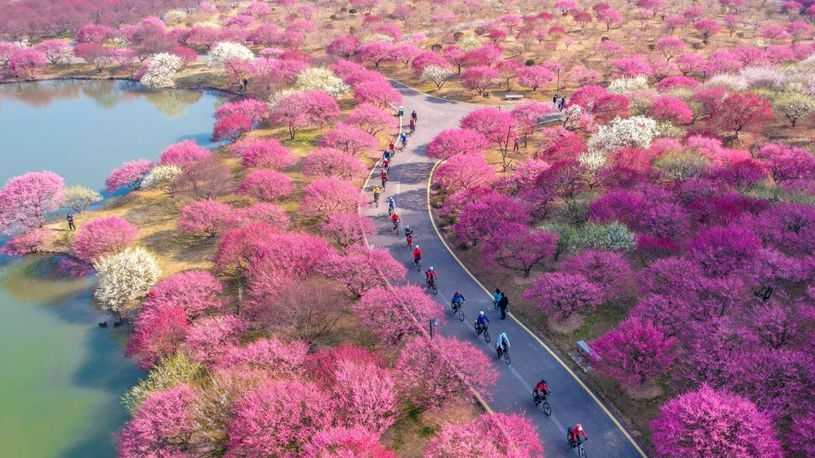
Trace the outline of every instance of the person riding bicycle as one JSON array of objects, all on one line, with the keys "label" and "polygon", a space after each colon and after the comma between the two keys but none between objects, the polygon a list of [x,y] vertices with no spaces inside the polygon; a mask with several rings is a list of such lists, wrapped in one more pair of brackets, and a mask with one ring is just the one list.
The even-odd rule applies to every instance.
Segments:
[{"label": "person riding bicycle", "polygon": [[478,316],[476,320],[476,328],[479,329],[479,334],[481,330],[486,330],[488,327],[490,321],[483,310],[481,311],[480,311]]},{"label": "person riding bicycle", "polygon": [[466,299],[465,298],[457,289],[454,294],[451,300],[451,305],[454,309],[461,306]]},{"label": "person riding bicycle", "polygon": [[428,286],[432,286],[435,282],[436,279],[438,279],[438,274],[435,270],[433,266],[430,266],[428,270],[425,272],[426,278],[426,282]]},{"label": "person riding bicycle", "polygon": [[390,165],[390,161],[388,158],[384,158],[382,162],[382,168],[386,170],[389,170]]},{"label": "person riding bicycle", "polygon": [[411,114],[411,119],[414,123],[417,122],[417,114],[415,110],[413,110]]},{"label": "person riding bicycle", "polygon": [[[573,448],[575,447],[584,441],[587,440],[587,436],[581,424],[577,423],[574,428],[568,428],[568,438],[570,446]],[[583,438],[581,440],[581,434]]]},{"label": "person riding bicycle", "polygon": [[407,225],[404,230],[405,235],[407,244],[412,246],[413,238],[413,230],[411,226]]},{"label": "person riding bicycle", "polygon": [[413,251],[413,255],[414,263],[418,263],[421,259],[423,254],[422,250],[419,247],[419,245],[416,245]]},{"label": "person riding bicycle", "polygon": [[395,212],[395,201],[392,195],[387,199],[388,206],[388,210],[389,214]]},{"label": "person riding bicycle", "polygon": [[378,207],[379,198],[381,193],[381,188],[377,185],[375,185],[372,190],[374,202],[375,202]]},{"label": "person riding bicycle", "polygon": [[387,171],[383,170],[382,171],[380,174],[381,185],[383,189],[384,189],[389,178]]},{"label": "person riding bicycle", "polygon": [[391,220],[393,224],[393,230],[398,230],[398,227],[401,220],[400,216],[395,212],[391,215]]},{"label": "person riding bicycle", "polygon": [[547,397],[551,392],[548,386],[548,383],[542,378],[535,386],[533,390],[533,396],[535,400],[536,405],[540,403],[541,401],[546,400]]},{"label": "person riding bicycle", "polygon": [[416,125],[415,121],[412,118],[409,122],[409,127],[411,131],[411,132],[415,131]]},{"label": "person riding bicycle", "polygon": [[506,333],[507,332],[502,332],[498,337],[496,341],[496,351],[499,358],[504,354],[508,352],[510,348],[510,342]]},{"label": "person riding bicycle", "polygon": [[394,152],[395,148],[395,144],[394,141],[390,141],[388,147],[388,148],[391,153]]},{"label": "person riding bicycle", "polygon": [[400,141],[402,145],[403,149],[406,146],[407,142],[407,134],[403,132],[400,136]]}]

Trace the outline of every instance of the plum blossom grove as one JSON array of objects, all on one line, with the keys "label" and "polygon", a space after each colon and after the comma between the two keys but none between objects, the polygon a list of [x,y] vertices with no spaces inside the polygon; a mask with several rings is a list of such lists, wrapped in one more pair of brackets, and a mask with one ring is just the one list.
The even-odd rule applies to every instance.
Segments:
[{"label": "plum blossom grove", "polygon": [[[60,5],[21,0],[5,5],[0,18],[0,80],[20,81],[64,75],[131,79],[148,88],[215,87],[240,95],[216,110],[211,139],[227,144],[209,151],[188,140],[167,147],[156,161],[133,158],[109,174],[106,191],[130,195],[117,207],[96,209],[103,196],[94,190],[67,185],[52,171],[35,171],[10,179],[0,190],[0,234],[12,236],[2,248],[3,254],[61,253],[77,266],[97,271],[95,296],[101,307],[133,326],[126,352],[149,374],[124,396],[132,417],[117,436],[120,456],[395,456],[413,439],[426,456],[542,456],[533,425],[522,415],[479,415],[469,406],[466,417],[450,422],[448,411],[469,403],[471,385],[487,396],[497,376],[482,349],[451,337],[429,341],[421,322],[443,318],[444,310],[418,287],[400,286],[407,272],[387,251],[364,245],[378,227],[358,213],[369,201],[360,189],[368,171],[399,127],[392,111],[404,101],[387,79],[397,79],[433,95],[466,102],[488,102],[428,142],[426,155],[443,161],[433,176],[432,199],[445,234],[480,279],[505,284],[518,314],[568,354],[581,336],[599,356],[587,376],[611,398],[653,456],[810,456],[813,452],[815,290],[815,159],[808,141],[815,127],[813,2],[712,1],[554,2],[457,0],[409,5],[375,0],[242,2],[161,0],[127,5],[93,0]],[[57,231],[56,216],[74,215],[77,231]],[[156,210],[147,216],[127,206],[140,201]],[[433,431],[429,438],[405,430]],[[489,369],[472,371],[473,360]]]}]

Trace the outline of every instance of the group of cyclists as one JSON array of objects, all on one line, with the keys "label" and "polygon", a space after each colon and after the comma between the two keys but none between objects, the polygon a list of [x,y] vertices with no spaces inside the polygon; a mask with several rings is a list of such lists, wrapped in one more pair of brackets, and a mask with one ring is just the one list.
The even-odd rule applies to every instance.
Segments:
[{"label": "group of cyclists", "polygon": [[[372,191],[375,204],[378,208],[380,195],[384,189],[389,178],[390,164],[395,152],[394,142],[390,142],[388,149],[384,152],[381,167],[380,177],[381,187],[375,185]],[[421,263],[423,252],[418,244],[414,245],[414,229],[408,224],[404,230],[406,245],[412,249],[413,262],[417,270],[421,272]],[[581,424],[577,422],[576,426],[567,428],[567,440],[570,447],[575,448],[580,446],[588,438]],[[542,379],[534,387],[532,391],[533,400],[536,406],[547,401],[551,391],[546,380]],[[511,344],[507,332],[502,332],[495,341],[496,354],[499,359],[504,357],[508,360],[508,356]],[[388,208],[388,214],[393,226],[393,230],[398,233],[400,224],[402,220],[396,209],[396,201],[391,195],[387,200]],[[474,325],[477,335],[480,335],[488,330],[490,320],[482,309],[476,319]],[[460,291],[456,290],[451,300],[451,307],[454,313],[460,313],[466,300],[464,296]],[[427,287],[435,292],[438,273],[432,265],[424,273]],[[410,134],[414,133],[416,128],[417,116],[415,109],[411,114],[409,122]],[[407,144],[407,135],[403,131],[398,138],[403,150]],[[404,113],[403,109],[400,105],[399,110],[400,117]]]}]

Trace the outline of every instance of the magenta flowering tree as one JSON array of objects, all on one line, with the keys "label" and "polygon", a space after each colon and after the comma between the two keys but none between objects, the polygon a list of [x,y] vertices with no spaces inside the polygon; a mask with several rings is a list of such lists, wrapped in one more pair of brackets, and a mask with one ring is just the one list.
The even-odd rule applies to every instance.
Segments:
[{"label": "magenta flowering tree", "polygon": [[310,176],[335,177],[348,180],[365,176],[367,172],[367,169],[360,159],[351,154],[341,150],[330,148],[321,148],[309,152],[303,163],[303,173]]},{"label": "magenta flowering tree", "polygon": [[351,183],[337,178],[330,177],[328,178],[319,178],[310,183],[304,190],[304,196],[300,210],[305,216],[321,218],[325,220],[332,214],[356,212],[359,206],[364,205],[365,201],[359,189]]},{"label": "magenta flowering tree", "polygon": [[175,354],[184,341],[191,324],[190,320],[183,308],[180,304],[157,307],[145,307],[135,319],[133,333],[128,341],[125,353],[129,357],[133,358],[142,369],[149,369],[163,358]]},{"label": "magenta flowering tree", "polygon": [[743,94],[735,93],[725,97],[717,107],[713,114],[714,121],[717,126],[723,130],[732,131],[737,139],[742,130],[775,119],[770,101],[766,98],[756,94],[748,93]]},{"label": "magenta flowering tree", "polygon": [[356,213],[350,213],[346,214],[333,214],[329,216],[327,221],[321,225],[320,230],[322,235],[336,242],[341,248],[345,249],[353,245],[363,244],[366,236],[374,235],[377,229],[374,223],[368,218]]},{"label": "magenta flowering tree", "polygon": [[500,75],[499,70],[483,65],[467,68],[461,75],[462,84],[467,88],[476,92],[481,95],[487,90],[495,85]]},{"label": "magenta flowering tree", "polygon": [[767,144],[758,150],[757,156],[767,167],[771,176],[776,183],[782,184],[799,179],[807,179],[815,176],[815,158],[805,150],[787,145],[781,144]]},{"label": "magenta flowering tree", "polygon": [[126,458],[134,458],[148,456],[181,456],[191,453],[191,440],[196,430],[196,420],[194,414],[194,406],[199,396],[193,388],[186,384],[181,384],[174,387],[152,392],[135,411],[132,418],[118,435],[119,456]]},{"label": "magenta flowering tree", "polygon": [[347,34],[342,34],[334,37],[326,46],[326,53],[345,59],[351,58],[358,46],[358,40],[355,36]]},{"label": "magenta flowering tree", "polygon": [[339,108],[335,100],[329,94],[322,91],[314,91],[296,92],[280,99],[274,105],[270,114],[270,122],[274,125],[285,126],[288,130],[290,139],[294,139],[297,132],[305,127],[323,127],[339,114]]},{"label": "magenta flowering tree", "polygon": [[185,140],[171,145],[162,152],[160,157],[159,164],[164,165],[174,165],[183,168],[209,156],[209,150],[200,146],[193,140]]},{"label": "magenta flowering tree", "polygon": [[687,104],[677,97],[667,96],[663,96],[654,100],[648,110],[648,115],[654,119],[668,121],[674,124],[687,124],[691,122],[693,118],[693,111]]},{"label": "magenta flowering tree", "polygon": [[261,222],[281,230],[287,230],[290,226],[291,221],[285,210],[274,204],[270,203],[260,202],[241,209],[237,209],[237,220],[245,224],[256,222]]},{"label": "magenta flowering tree", "polygon": [[228,204],[209,199],[206,199],[188,204],[181,209],[177,224],[177,228],[180,234],[208,237],[214,237],[223,233],[232,228],[233,224],[240,219],[240,215]]},{"label": "magenta flowering tree", "polygon": [[704,18],[697,21],[693,24],[694,28],[701,34],[702,40],[704,44],[708,44],[710,37],[716,34],[721,30],[721,26],[713,19]]},{"label": "magenta flowering tree", "polygon": [[359,103],[369,103],[384,109],[402,103],[402,95],[397,91],[384,79],[376,79],[357,83],[353,87],[354,99]]},{"label": "magenta flowering tree", "polygon": [[498,373],[490,359],[484,352],[470,343],[452,337],[436,336],[431,340],[423,336],[416,336],[402,347],[396,368],[401,374],[399,381],[408,396],[415,404],[427,408],[437,408],[453,397],[468,392],[467,384],[473,387],[483,396],[488,396],[498,377]]},{"label": "magenta flowering tree", "polygon": [[497,179],[495,169],[487,163],[481,155],[473,154],[466,154],[453,156],[440,165],[434,175],[435,180],[445,193],[449,194],[453,194],[457,192],[479,186],[487,186]]},{"label": "magenta flowering tree", "polygon": [[485,136],[491,144],[498,146],[504,154],[504,166],[506,166],[505,158],[509,143],[514,137],[512,131],[514,124],[514,119],[510,112],[500,110],[496,108],[483,108],[474,111],[465,116],[461,122],[461,127],[474,130]]},{"label": "magenta flowering tree", "polygon": [[551,104],[547,104],[536,102],[526,102],[515,107],[511,112],[516,129],[520,132],[517,133],[523,135],[524,146],[527,146],[528,138],[532,134],[540,119],[551,113],[555,112],[555,108]]},{"label": "magenta flowering tree", "polygon": [[29,173],[11,178],[0,190],[0,233],[9,234],[16,231],[40,227],[44,224],[46,213],[59,209],[64,199],[63,189],[64,181],[60,176],[48,171]]},{"label": "magenta flowering tree", "polygon": [[528,419],[521,414],[491,413],[493,414],[483,414],[467,424],[447,423],[442,425],[441,430],[429,440],[425,454],[425,458],[442,458],[452,456],[511,456],[521,458],[543,458],[543,449],[534,426]]},{"label": "magenta flowering tree", "polygon": [[[247,272],[247,276],[253,286],[265,283],[269,287],[292,280],[305,280],[316,277],[318,273],[318,268],[323,260],[329,258],[334,251],[327,241],[316,235],[300,233],[278,233],[268,235],[262,239],[256,238],[248,246],[249,267]],[[252,229],[252,225],[248,225],[247,231]],[[258,237],[253,233],[252,237]]]},{"label": "magenta flowering tree", "polygon": [[213,128],[212,141],[235,141],[243,134],[252,130],[253,124],[250,118],[242,114],[237,113],[224,116],[215,120]]},{"label": "magenta flowering tree", "polygon": [[736,273],[748,267],[755,260],[755,255],[761,247],[761,242],[756,235],[749,230],[737,227],[715,227],[697,234],[695,239],[690,242],[686,254],[687,258],[697,263],[707,275],[715,277],[724,277],[732,273]]},{"label": "magenta flowering tree", "polygon": [[815,253],[815,208],[809,205],[792,203],[781,203],[763,211],[755,221],[754,228],[757,234],[765,243],[769,243],[781,250],[792,255],[809,254]]},{"label": "magenta flowering tree", "polygon": [[403,281],[406,274],[406,270],[402,263],[395,260],[387,250],[368,247],[357,244],[348,248],[344,255],[336,254],[324,260],[317,269],[328,278],[346,287],[349,292],[353,297],[358,298],[373,288],[383,288],[392,283]]},{"label": "magenta flowering tree", "polygon": [[247,137],[230,146],[229,150],[232,154],[241,158],[242,164],[245,167],[269,168],[278,170],[287,168],[293,165],[297,162],[297,158],[284,146],[278,141],[273,138],[267,137]]},{"label": "magenta flowering tree", "polygon": [[477,154],[486,151],[489,147],[489,140],[480,133],[471,129],[458,128],[460,129],[448,129],[441,132],[428,144],[427,149],[428,156],[436,158],[446,159],[457,155],[466,154]]},{"label": "magenta flowering tree", "polygon": [[667,374],[670,370],[676,358],[675,350],[676,340],[665,336],[662,331],[652,323],[635,318],[629,318],[601,336],[592,343],[592,348],[597,354],[599,358],[592,363],[601,373],[614,379],[627,388],[638,389],[651,382],[657,377]]},{"label": "magenta flowering tree", "polygon": [[283,456],[290,453],[299,454],[312,437],[319,431],[330,426],[334,419],[333,411],[324,407],[330,404],[330,398],[312,383],[296,380],[268,381],[248,392],[236,401],[234,407],[235,414],[228,426],[228,453],[237,456]]},{"label": "magenta flowering tree", "polygon": [[6,66],[15,77],[28,79],[34,77],[36,71],[44,66],[48,63],[45,54],[36,48],[24,48],[14,52],[8,60]]},{"label": "magenta flowering tree", "polygon": [[138,230],[126,220],[117,216],[95,218],[81,226],[73,242],[73,250],[79,258],[87,262],[92,263],[102,257],[112,255],[120,252],[131,245],[138,234]]},{"label": "magenta flowering tree", "polygon": [[624,117],[628,114],[628,99],[622,95],[618,94],[611,94],[605,89],[599,86],[585,86],[575,91],[570,98],[569,103],[580,106],[589,113],[594,115],[598,122],[607,122],[617,116]]},{"label": "magenta flowering tree", "polygon": [[359,318],[383,344],[392,347],[396,347],[409,336],[420,335],[427,322],[432,319],[444,319],[444,314],[441,305],[425,293],[423,288],[413,285],[409,285],[395,288],[377,287],[366,292],[358,302],[353,305],[353,309]]},{"label": "magenta flowering tree", "polygon": [[356,127],[371,135],[375,135],[384,131],[395,130],[397,126],[397,118],[378,107],[370,103],[363,103],[356,106],[348,115],[344,120],[345,123]]},{"label": "magenta flowering tree", "polygon": [[413,71],[415,76],[420,77],[426,68],[432,65],[442,68],[450,67],[450,63],[444,58],[435,52],[430,51],[426,51],[415,56],[411,65]]},{"label": "magenta flowering tree", "polygon": [[501,231],[506,224],[517,223],[524,225],[529,223],[530,218],[524,206],[517,201],[507,196],[492,192],[479,197],[463,206],[457,221],[453,226],[453,230],[461,243],[475,245],[480,242],[488,243]]},{"label": "magenta flowering tree", "polygon": [[237,114],[245,116],[253,123],[259,123],[267,118],[269,114],[269,104],[260,100],[250,98],[246,98],[235,101],[226,103],[222,105],[216,110],[214,115],[216,119]]},{"label": "magenta flowering tree", "polygon": [[576,254],[562,261],[559,266],[560,270],[567,273],[582,275],[591,283],[599,287],[603,301],[617,300],[624,294],[631,283],[633,272],[625,258],[620,253],[603,251],[588,250]]},{"label": "magenta flowering tree", "polygon": [[333,395],[337,417],[342,425],[349,428],[362,428],[381,434],[391,426],[396,421],[398,412],[396,383],[391,371],[373,363],[357,363],[353,361],[344,360],[338,362],[334,372]]},{"label": "magenta flowering tree", "polygon": [[152,309],[161,309],[166,307],[179,306],[191,320],[211,312],[224,310],[226,303],[221,296],[225,288],[223,283],[208,272],[200,270],[192,270],[184,272],[177,273],[158,282],[149,292],[143,306],[145,310]]},{"label": "magenta flowering tree", "polygon": [[367,62],[374,65],[374,67],[379,67],[379,64],[393,60],[392,54],[393,44],[383,40],[379,40],[361,45],[355,52],[357,59],[362,62]]},{"label": "magenta flowering tree", "polygon": [[487,265],[498,265],[505,268],[522,272],[524,277],[528,277],[532,269],[554,255],[557,249],[558,236],[550,232],[531,229],[522,223],[502,223],[503,227],[494,234],[484,246],[483,259]]},{"label": "magenta flowering tree", "polygon": [[330,456],[340,456],[374,458],[395,458],[396,454],[384,448],[380,443],[378,435],[364,428],[333,428],[317,432],[305,447],[302,456],[306,458],[322,458]]},{"label": "magenta flowering tree", "polygon": [[356,127],[347,124],[339,123],[320,138],[319,145],[324,148],[338,149],[354,156],[358,156],[365,153],[369,153],[377,149],[379,145],[377,139],[372,135]]},{"label": "magenta flowering tree", "polygon": [[238,193],[248,195],[267,202],[289,195],[293,189],[292,180],[288,175],[271,169],[256,169],[247,174],[242,183],[238,188]]},{"label": "magenta flowering tree", "polygon": [[69,60],[73,53],[70,41],[62,39],[48,39],[50,40],[45,40],[37,44],[35,48],[45,56],[49,63],[54,64]]},{"label": "magenta flowering tree", "polygon": [[653,438],[657,454],[661,458],[676,458],[690,456],[727,456],[737,458],[760,457],[779,458],[783,455],[769,419],[749,401],[738,396],[723,392],[718,392],[705,385],[698,390],[684,394],[667,402],[661,409],[659,416],[652,422]]},{"label": "magenta flowering tree", "polygon": [[640,56],[633,55],[613,60],[611,64],[614,69],[616,74],[621,77],[631,78],[639,76],[644,76],[648,77],[653,75],[654,71],[650,64]]},{"label": "magenta flowering tree", "polygon": [[273,337],[255,340],[245,346],[233,346],[217,361],[216,368],[221,369],[245,371],[260,370],[266,376],[272,378],[295,377],[302,374],[308,351],[308,343],[301,341],[283,341]]},{"label": "magenta flowering tree", "polygon": [[153,162],[145,159],[126,162],[119,168],[113,171],[109,177],[105,181],[106,187],[108,192],[113,192],[123,188],[135,189],[139,189],[142,181],[153,167]]},{"label": "magenta flowering tree", "polygon": [[555,80],[556,74],[543,65],[533,65],[520,68],[517,73],[518,77],[518,82],[521,86],[530,88],[534,91],[541,87],[543,87]]},{"label": "magenta flowering tree", "polygon": [[233,315],[214,315],[200,318],[194,322],[187,332],[185,343],[185,348],[189,356],[194,360],[207,363],[214,363],[232,346],[238,344],[240,336],[246,329],[248,323]]},{"label": "magenta flowering tree", "polygon": [[556,322],[565,322],[575,316],[592,310],[604,300],[600,287],[592,283],[583,275],[561,272],[542,274],[536,278],[533,285],[524,292],[524,297],[528,300],[534,301],[535,305],[549,315],[550,319]]},{"label": "magenta flowering tree", "polygon": [[23,232],[17,233],[0,245],[0,253],[9,256],[23,256],[41,251],[52,238],[52,234],[50,230],[46,228],[34,228]]}]

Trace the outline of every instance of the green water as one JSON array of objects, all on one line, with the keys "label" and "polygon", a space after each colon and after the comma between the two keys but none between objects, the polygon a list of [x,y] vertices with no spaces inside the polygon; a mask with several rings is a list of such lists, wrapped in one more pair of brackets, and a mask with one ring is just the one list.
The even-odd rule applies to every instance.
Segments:
[{"label": "green water", "polygon": [[[127,332],[116,328],[101,329],[96,323],[112,319],[94,305],[92,293],[93,278],[65,279],[53,273],[54,258],[11,259],[0,256],[0,457],[107,457],[116,455],[113,435],[129,417],[119,397],[144,374],[122,354]],[[154,160],[168,143],[191,138],[206,146],[212,123],[212,114],[220,99],[212,94],[184,91],[145,92],[126,83],[107,81],[64,81],[0,85],[0,186],[9,178],[27,171],[51,170],[63,176],[68,184],[81,184],[100,189],[108,173],[124,161],[142,157]]]}]

